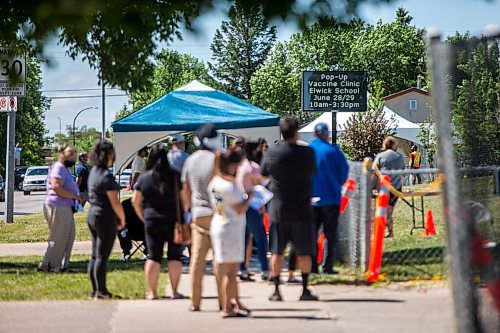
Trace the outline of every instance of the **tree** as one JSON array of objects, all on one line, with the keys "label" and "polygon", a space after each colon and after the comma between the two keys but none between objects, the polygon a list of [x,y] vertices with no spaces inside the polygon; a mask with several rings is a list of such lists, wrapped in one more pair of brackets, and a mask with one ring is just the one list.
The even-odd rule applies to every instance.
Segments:
[{"label": "tree", "polygon": [[267,58],[276,40],[276,27],[267,24],[261,12],[261,7],[257,6],[243,7],[238,1],[229,10],[229,21],[223,21],[220,29],[217,29],[211,45],[213,63],[209,63],[209,67],[215,77],[223,83],[226,91],[240,98],[247,100],[251,99],[252,93],[250,81],[253,75],[263,64]]},{"label": "tree", "polygon": [[[40,151],[45,144],[45,127],[44,123],[45,113],[49,108],[50,104],[50,100],[42,94],[41,62],[35,58],[35,54],[29,51],[26,55],[27,68],[26,97],[18,97],[18,110],[16,113],[16,143],[21,149],[21,163],[25,165],[35,165],[41,163]],[[0,138],[3,138],[0,144],[0,169],[4,169],[5,163],[5,155],[7,132],[7,115],[4,113],[0,113]]]},{"label": "tree", "polygon": [[359,35],[365,26],[361,20],[354,20],[348,23],[340,23],[334,18],[324,18],[312,25],[304,28],[302,32],[293,35],[289,41],[282,43],[277,43],[269,59],[263,67],[255,73],[251,81],[253,94],[251,102],[269,111],[283,116],[287,115],[292,116],[302,123],[313,119],[318,113],[308,113],[301,111],[300,100],[300,87],[302,72],[306,70],[320,70],[345,69],[346,58],[349,54],[350,46]]},{"label": "tree", "polygon": [[147,84],[146,88],[142,89],[133,90],[131,94],[132,109],[135,111],[158,99],[165,94],[181,86],[186,84],[195,79],[211,86],[217,86],[215,80],[209,75],[208,70],[204,63],[195,57],[177,52],[164,49],[159,55],[151,76],[147,78]]},{"label": "tree", "polygon": [[[92,68],[100,70],[103,81],[112,86],[117,86],[127,91],[143,87],[146,83],[142,78],[150,76],[154,66],[153,58],[159,42],[168,42],[180,36],[180,26],[184,25],[190,28],[193,19],[212,10],[217,5],[224,5],[222,1],[198,0],[143,0],[139,2],[134,0],[112,1],[93,0],[79,1],[55,0],[41,0],[25,1],[7,0],[1,2],[0,9],[2,13],[8,13],[0,17],[0,43],[16,46],[21,39],[35,45],[40,52],[50,36],[57,36],[61,44],[67,47],[68,54],[74,58],[81,55]],[[299,21],[305,21],[335,12],[340,17],[350,15],[355,12],[362,0],[352,1],[339,5],[332,0],[316,0],[307,5],[296,6],[299,0],[278,1],[256,0],[248,4],[262,5],[264,17],[268,19],[275,17],[286,18]],[[388,0],[375,0],[370,2],[385,2]]]},{"label": "tree", "polygon": [[437,141],[434,123],[432,119],[432,115],[430,115],[428,119],[420,124],[420,130],[417,136],[420,140],[422,147],[427,153],[427,159],[430,168],[435,167],[435,163],[434,158],[437,152]]},{"label": "tree", "polygon": [[[490,165],[500,165],[500,51],[498,42],[489,44],[485,39],[470,39],[465,37],[467,48],[459,52],[457,69],[454,74],[453,82],[457,82],[457,76],[461,80],[453,91],[452,98],[452,118],[458,143],[457,147],[458,159],[465,166]],[[464,41],[463,37],[456,40]]]},{"label": "tree", "polygon": [[404,9],[399,8],[397,12],[396,22],[382,24],[380,21],[374,26],[368,26],[352,45],[350,54],[348,67],[352,69],[364,70],[368,71],[370,78],[381,81],[386,94],[390,94],[415,86],[418,75],[425,77],[426,71],[426,49],[422,34],[423,30],[414,26],[410,26],[411,18]]},{"label": "tree", "polygon": [[371,83],[370,90],[371,93],[368,100],[368,111],[365,113],[361,112],[353,114],[348,120],[342,129],[343,133],[340,137],[340,145],[350,160],[361,161],[366,157],[373,157],[380,151],[384,138],[391,135],[396,135],[397,124],[394,118],[389,119],[385,119],[384,102],[383,98],[384,94],[384,90],[381,82],[375,81]]},{"label": "tree", "polygon": [[[88,128],[84,125],[84,126],[75,129],[74,135],[75,141],[75,148],[78,153],[85,152],[89,152],[91,148],[95,143],[95,142],[101,138],[101,133],[94,128]],[[66,143],[73,147],[73,128],[69,124],[66,128],[66,133],[56,133],[52,139],[52,143],[57,146]]]}]

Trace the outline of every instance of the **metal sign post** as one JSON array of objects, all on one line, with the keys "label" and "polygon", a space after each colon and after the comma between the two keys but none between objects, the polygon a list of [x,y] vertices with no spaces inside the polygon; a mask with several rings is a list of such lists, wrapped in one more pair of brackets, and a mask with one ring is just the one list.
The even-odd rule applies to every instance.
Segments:
[{"label": "metal sign post", "polygon": [[368,76],[367,72],[357,71],[304,71],[302,79],[301,95],[302,110],[314,112],[332,112],[332,144],[336,144],[337,140],[337,112],[362,112],[367,110],[367,96]]},{"label": "metal sign post", "polygon": [[8,224],[13,222],[14,201],[14,182],[15,174],[14,176],[15,162],[15,122],[17,107],[17,97],[0,97],[0,112],[7,112],[8,116],[7,123],[7,133],[6,166],[6,209],[5,220]]},{"label": "metal sign post", "polygon": [[[24,55],[12,49],[0,48],[0,96],[25,96],[27,71],[26,64],[26,59]],[[8,112],[7,129],[6,171],[6,205],[5,220],[8,224],[13,222],[14,208],[14,180],[15,176],[14,172],[15,166],[15,127],[17,104],[17,97],[0,97],[0,111]]]}]

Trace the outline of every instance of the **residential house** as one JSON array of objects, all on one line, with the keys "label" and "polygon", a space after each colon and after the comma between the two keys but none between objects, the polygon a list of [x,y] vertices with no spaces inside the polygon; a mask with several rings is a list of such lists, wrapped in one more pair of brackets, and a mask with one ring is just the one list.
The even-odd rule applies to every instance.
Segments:
[{"label": "residential house", "polygon": [[414,123],[422,123],[429,117],[430,113],[429,104],[430,106],[430,94],[428,91],[414,87],[412,87],[384,97],[385,105],[400,116]]}]

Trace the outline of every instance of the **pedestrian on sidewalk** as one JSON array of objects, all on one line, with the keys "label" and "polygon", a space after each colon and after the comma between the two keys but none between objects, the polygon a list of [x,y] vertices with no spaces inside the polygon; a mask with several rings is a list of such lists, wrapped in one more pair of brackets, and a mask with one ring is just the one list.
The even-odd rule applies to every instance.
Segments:
[{"label": "pedestrian on sidewalk", "polygon": [[113,176],[108,172],[108,168],[113,165],[115,158],[115,151],[112,143],[106,140],[99,140],[94,146],[91,151],[90,156],[93,166],[90,172],[88,181],[90,210],[87,219],[92,238],[92,252],[91,259],[88,265],[88,273],[91,281],[92,289],[91,296],[95,299],[109,299],[114,297],[108,290],[106,286],[107,263],[112,250],[117,230],[125,228],[125,216],[124,211],[119,199],[120,186],[116,182]]},{"label": "pedestrian on sidewalk", "polygon": [[[389,136],[384,139],[382,146],[383,151],[375,156],[374,163],[380,171],[397,170],[401,170],[405,169],[405,165],[403,157],[399,152],[397,152],[398,143],[396,138],[392,136]],[[393,217],[394,208],[399,198],[391,192],[390,195],[387,216],[387,225],[388,233],[386,237],[390,238],[394,237],[393,224],[394,226]],[[403,183],[402,175],[394,175],[390,176],[392,187],[398,191],[401,191]],[[372,178],[378,186],[379,180],[375,173]]]},{"label": "pedestrian on sidewalk", "polygon": [[240,189],[236,183],[236,171],[243,157],[243,152],[242,148],[232,147],[222,154],[218,152],[215,161],[215,174],[208,187],[214,211],[210,227],[210,235],[214,252],[214,259],[219,266],[224,294],[224,304],[222,312],[222,318],[235,317],[247,317],[250,311],[240,303],[236,277],[240,263],[244,261],[245,243],[245,231],[246,221],[245,214],[248,209],[248,194]]},{"label": "pedestrian on sidewalk", "polygon": [[261,174],[271,179],[271,190],[274,195],[270,204],[270,218],[271,222],[270,237],[272,276],[271,280],[275,285],[274,293],[268,299],[272,301],[281,301],[282,299],[279,289],[281,268],[282,268],[283,253],[288,243],[291,242],[297,254],[298,265],[301,270],[303,288],[300,300],[318,300],[308,289],[309,275],[311,271],[312,257],[315,252],[315,239],[311,201],[312,187],[312,182],[315,171],[315,159],[314,152],[310,147],[297,144],[298,136],[298,124],[296,120],[290,117],[284,117],[280,123],[280,130],[283,138],[282,142],[270,148],[264,157],[262,164]]},{"label": "pedestrian on sidewalk", "polygon": [[[315,230],[316,238],[322,228],[327,242],[326,257],[323,264],[322,273],[327,274],[336,274],[333,268],[334,258],[334,251],[337,247],[338,241],[338,224],[341,196],[341,189],[347,178],[349,170],[349,166],[346,158],[340,147],[335,143],[329,144],[329,129],[327,123],[318,123],[315,127],[315,133],[316,139],[311,142],[310,147],[314,150],[316,161],[316,174],[313,180],[313,207]],[[318,254],[318,248],[316,244],[316,253],[312,261],[312,273],[318,273],[318,264],[316,258]]]},{"label": "pedestrian on sidewalk", "polygon": [[[209,230],[213,212],[209,194],[207,188],[210,181],[213,176],[215,152],[221,149],[221,137],[212,124],[205,124],[200,127],[197,132],[194,140],[198,150],[188,157],[183,167],[181,179],[183,186],[181,195],[184,211],[186,216],[185,220],[189,223],[189,215],[192,216],[191,226],[192,234],[191,254],[190,263],[190,271],[192,282],[191,311],[200,311],[201,298],[202,292],[202,281],[204,276],[206,265],[206,256],[208,251],[212,246]],[[217,263],[213,262],[213,267],[217,285],[219,306],[222,311],[224,305],[223,294],[221,287],[221,279],[218,269]]]},{"label": "pedestrian on sidewalk", "polygon": [[84,206],[88,200],[88,179],[89,175],[88,156],[87,152],[83,152],[79,154],[79,163],[77,164],[75,174],[76,178],[76,182],[78,186],[80,195],[83,199],[82,206]]},{"label": "pedestrian on sidewalk", "polygon": [[53,269],[63,272],[67,271],[69,265],[71,253],[75,237],[75,229],[74,208],[76,201],[83,201],[78,192],[78,187],[69,169],[75,165],[76,159],[76,151],[68,145],[64,144],[58,147],[59,156],[57,161],[50,168],[47,180],[47,193],[43,209],[44,215],[49,227],[49,235],[48,246],[42,262],[38,265],[37,270],[43,272],[47,272]]},{"label": "pedestrian on sidewalk", "polygon": [[[245,157],[238,168],[236,176],[236,181],[239,188],[243,193],[251,192],[253,186],[261,184],[261,180],[259,160],[261,147],[259,141],[250,139],[246,141],[244,145]],[[261,268],[262,276],[262,280],[268,280],[269,268],[267,257],[268,247],[268,242],[266,233],[263,222],[263,209],[257,210],[249,207],[246,213],[246,234],[245,238],[246,244],[251,243],[252,235],[255,240],[257,248],[257,252]],[[241,273],[240,278],[243,280],[249,280],[248,264],[252,251],[245,251],[246,260],[241,264]]]},{"label": "pedestrian on sidewalk", "polygon": [[167,241],[168,247],[167,253],[169,278],[171,286],[173,299],[181,299],[186,297],[178,292],[178,287],[182,271],[181,252],[181,245],[174,243],[174,228],[177,216],[176,209],[179,185],[178,181],[179,175],[169,165],[166,151],[162,143],[152,146],[145,172],[140,175],[134,194],[133,205],[138,217],[145,223],[145,239],[148,256],[144,269],[149,289],[145,299],[152,300],[158,299],[157,288],[161,267],[164,246]]}]

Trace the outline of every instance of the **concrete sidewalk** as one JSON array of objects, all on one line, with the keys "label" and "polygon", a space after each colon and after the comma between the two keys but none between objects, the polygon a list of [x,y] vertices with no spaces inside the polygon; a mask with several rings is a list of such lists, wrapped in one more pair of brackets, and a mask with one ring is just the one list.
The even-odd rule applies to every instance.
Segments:
[{"label": "concrete sidewalk", "polygon": [[[25,256],[44,255],[45,251],[47,248],[47,242],[37,242],[33,243],[4,243],[0,244],[0,257],[19,256]],[[75,241],[73,247],[72,254],[91,254],[91,241]],[[121,252],[121,249],[117,238],[113,248],[113,252]]]},{"label": "concrete sidewalk", "polygon": [[[251,318],[222,319],[218,313],[214,277],[206,276],[204,284],[204,299],[202,305],[202,312],[194,313],[188,311],[190,300],[162,300],[154,301],[138,300],[100,301],[0,302],[0,332],[125,332],[236,332],[274,332],[364,332],[449,332],[453,330],[453,324],[451,295],[448,289],[442,287],[423,290],[414,289],[404,290],[373,288],[358,286],[319,286],[312,289],[320,296],[321,302],[297,302],[302,286],[282,286],[282,291],[285,301],[277,303],[268,302],[267,298],[272,291],[272,286],[263,282],[239,283],[243,303],[253,310]],[[189,276],[183,275],[181,283],[181,292],[189,294]]]}]

